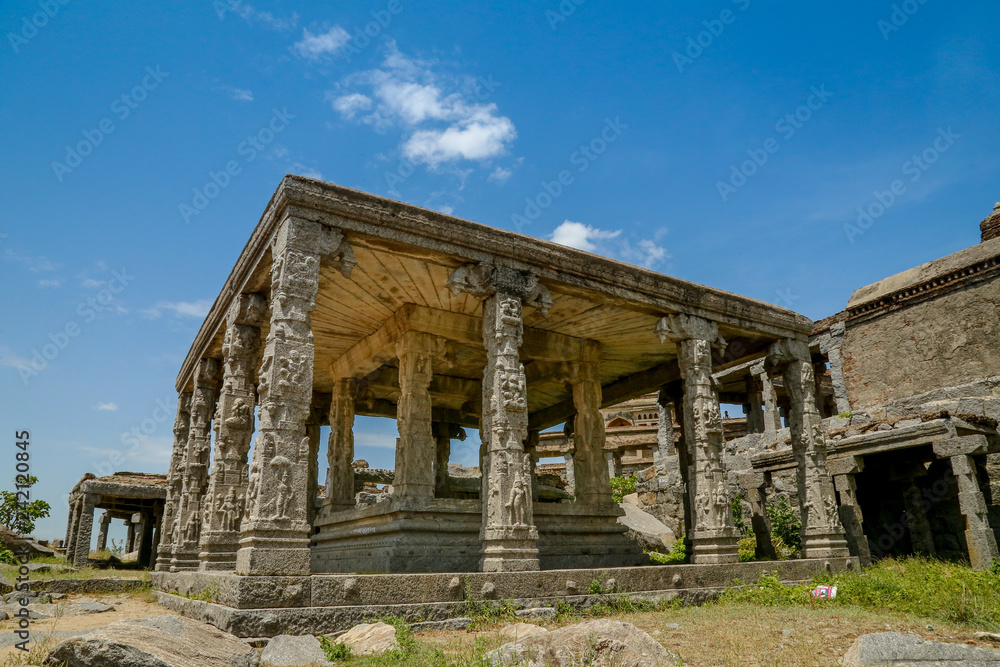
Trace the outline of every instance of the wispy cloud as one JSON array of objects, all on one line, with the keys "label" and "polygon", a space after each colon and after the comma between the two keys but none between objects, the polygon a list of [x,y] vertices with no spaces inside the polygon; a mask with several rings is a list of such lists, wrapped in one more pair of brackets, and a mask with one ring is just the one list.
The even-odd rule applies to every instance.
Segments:
[{"label": "wispy cloud", "polygon": [[62,279],[42,279],[37,281],[37,286],[43,288],[59,288],[62,284]]},{"label": "wispy cloud", "polygon": [[622,230],[605,230],[582,223],[566,220],[557,227],[549,237],[553,242],[590,252],[596,253],[648,268],[652,268],[671,258],[666,249],[658,243],[666,233],[666,229],[661,229],[654,233],[653,237],[636,240],[622,236]]},{"label": "wispy cloud", "polygon": [[290,167],[293,173],[303,176],[320,180],[323,180],[323,174],[317,169],[309,167],[301,163],[297,162]]},{"label": "wispy cloud", "polygon": [[303,29],[303,38],[292,46],[292,51],[300,57],[308,61],[318,61],[326,59],[334,55],[342,49],[351,39],[350,34],[337,24],[323,32],[313,34],[309,29]]},{"label": "wispy cloud", "polygon": [[408,57],[400,51],[394,42],[389,42],[389,52],[380,68],[354,74],[346,78],[338,91],[328,93],[328,98],[334,110],[345,120],[367,124],[380,131],[398,127],[403,137],[400,149],[403,156],[411,161],[424,164],[433,169],[443,164],[464,160],[483,161],[506,154],[508,147],[518,136],[512,119],[500,114],[496,104],[476,101],[474,89],[467,80],[438,74],[433,69],[434,63]]},{"label": "wispy cloud", "polygon": [[270,12],[257,10],[252,6],[244,2],[239,2],[232,10],[251,25],[258,25],[280,31],[285,31],[293,29],[297,26],[299,18],[298,14],[293,12],[288,18],[279,18]]},{"label": "wispy cloud", "polygon": [[216,90],[225,94],[235,101],[248,102],[252,102],[254,98],[252,90],[237,88],[230,85],[217,86]]},{"label": "wispy cloud", "polygon": [[170,313],[179,317],[185,317],[204,318],[208,313],[213,302],[207,298],[192,302],[187,302],[183,301],[173,302],[163,301],[156,303],[153,307],[145,309],[141,311],[142,315],[150,319],[155,319],[164,315],[164,313]]},{"label": "wispy cloud", "polygon": [[20,264],[30,271],[35,273],[56,271],[60,266],[42,255],[33,255],[9,248],[4,251],[2,256],[5,261],[12,262]]},{"label": "wispy cloud", "polygon": [[499,166],[489,175],[488,179],[490,182],[505,183],[512,175],[512,171],[508,169]]},{"label": "wispy cloud", "polygon": [[12,351],[9,347],[0,345],[0,366],[14,368],[30,368],[32,364],[30,360]]},{"label": "wispy cloud", "polygon": [[112,402],[100,402],[92,406],[94,410],[103,411],[117,411],[118,407],[116,403]]},{"label": "wispy cloud", "polygon": [[613,239],[621,235],[621,230],[609,231],[593,227],[582,223],[566,220],[555,229],[550,239],[556,243],[591,252],[597,251],[596,241]]}]

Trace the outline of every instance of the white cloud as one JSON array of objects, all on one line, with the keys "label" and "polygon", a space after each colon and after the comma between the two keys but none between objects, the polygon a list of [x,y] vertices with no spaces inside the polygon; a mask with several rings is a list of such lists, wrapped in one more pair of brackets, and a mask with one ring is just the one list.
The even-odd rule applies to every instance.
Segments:
[{"label": "white cloud", "polygon": [[26,267],[30,272],[48,272],[57,270],[60,266],[42,256],[35,256],[31,255],[11,249],[7,249],[3,255],[4,261],[11,261],[19,263]]},{"label": "white cloud", "polygon": [[292,46],[292,50],[303,59],[310,61],[317,61],[328,57],[334,54],[344,47],[351,38],[348,32],[337,24],[324,33],[314,34],[307,29],[303,29],[303,38]]},{"label": "white cloud", "polygon": [[644,238],[637,241],[627,238],[621,238],[622,230],[607,231],[581,223],[566,220],[556,228],[550,238],[554,242],[590,252],[594,252],[647,268],[652,268],[671,258],[666,248],[658,243],[666,233],[665,229],[657,230],[651,238]]},{"label": "white cloud", "polygon": [[659,264],[664,260],[669,258],[666,248],[658,245],[654,240],[644,239],[638,242],[637,247],[633,247],[628,240],[624,241],[619,253],[620,257],[625,261],[642,266],[646,268],[651,268]]},{"label": "white cloud", "polygon": [[299,16],[293,12],[291,16],[287,18],[278,18],[271,13],[266,11],[260,11],[245,2],[240,2],[232,10],[249,24],[259,24],[275,30],[282,31],[293,29],[298,23]]},{"label": "white cloud", "polygon": [[594,241],[612,239],[617,237],[621,234],[621,230],[611,231],[602,230],[582,223],[566,220],[556,228],[550,238],[553,242],[590,252],[594,252],[598,248]]},{"label": "white cloud", "polygon": [[440,212],[446,215],[452,215],[455,209],[450,205],[442,205],[439,210]]},{"label": "white cloud", "polygon": [[321,180],[323,180],[323,175],[319,170],[309,167],[301,163],[296,162],[291,167],[293,173],[310,178]]},{"label": "white cloud", "polygon": [[373,126],[379,132],[398,126],[402,135],[401,151],[404,157],[435,169],[443,164],[465,160],[482,161],[506,154],[508,146],[517,138],[517,131],[511,119],[500,114],[496,104],[486,104],[473,99],[474,90],[470,86],[468,80],[435,73],[430,63],[408,57],[401,53],[394,42],[389,42],[389,51],[380,69],[356,73],[346,78],[338,92],[328,94],[334,108],[344,118]]},{"label": "white cloud", "polygon": [[254,99],[252,91],[244,89],[232,88],[228,91],[234,101],[243,101],[252,102]]},{"label": "white cloud", "polygon": [[332,101],[333,108],[340,113],[343,118],[347,120],[353,120],[357,113],[363,111],[368,111],[372,106],[372,100],[368,97],[360,93],[354,93],[338,97]]},{"label": "white cloud", "polygon": [[30,360],[17,354],[7,347],[0,345],[0,366],[15,368],[30,368],[32,364]]},{"label": "white cloud", "polygon": [[93,406],[92,405],[93,409],[100,411],[117,411],[118,407],[116,403],[112,402],[102,403],[104,402],[99,402]]},{"label": "white cloud", "polygon": [[148,318],[153,319],[161,317],[165,311],[172,312],[175,316],[182,317],[187,317],[204,318],[208,313],[213,302],[207,298],[193,302],[159,302],[152,307],[141,311],[143,315]]},{"label": "white cloud", "polygon": [[89,457],[88,468],[99,475],[105,475],[112,471],[133,470],[144,468],[149,471],[162,472],[169,463],[173,448],[173,439],[172,435],[154,436],[141,435],[137,436],[124,431],[121,435],[123,444],[120,448],[106,447],[95,447],[83,444],[75,444],[75,448]]},{"label": "white cloud", "polygon": [[465,119],[443,130],[422,130],[415,133],[403,146],[403,153],[408,159],[435,167],[441,163],[462,159],[473,160],[482,160],[503,154],[507,144],[517,136],[513,123],[508,118],[494,116],[495,105],[489,105],[487,113],[477,113],[474,118]]},{"label": "white cloud", "polygon": [[62,279],[42,279],[37,282],[37,286],[44,288],[56,288],[62,286]]},{"label": "white cloud", "polygon": [[498,167],[489,175],[488,180],[492,182],[501,183],[501,184],[507,181],[512,175],[512,171],[502,167]]}]

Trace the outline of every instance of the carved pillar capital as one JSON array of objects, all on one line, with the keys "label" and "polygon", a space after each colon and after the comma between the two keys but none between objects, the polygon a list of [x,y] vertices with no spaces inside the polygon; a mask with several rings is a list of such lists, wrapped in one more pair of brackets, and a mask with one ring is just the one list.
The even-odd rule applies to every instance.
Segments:
[{"label": "carved pillar capital", "polygon": [[545,316],[552,304],[552,300],[547,288],[539,282],[537,275],[530,272],[489,264],[468,264],[453,271],[446,284],[454,296],[464,291],[479,298],[485,298],[497,293],[517,298],[523,306],[536,308]]},{"label": "carved pillar capital", "polygon": [[717,323],[699,317],[683,314],[672,314],[660,319],[655,329],[655,333],[660,339],[661,343],[671,340],[676,343],[691,340],[709,341],[715,349],[724,349],[726,345],[725,339],[720,336]]}]

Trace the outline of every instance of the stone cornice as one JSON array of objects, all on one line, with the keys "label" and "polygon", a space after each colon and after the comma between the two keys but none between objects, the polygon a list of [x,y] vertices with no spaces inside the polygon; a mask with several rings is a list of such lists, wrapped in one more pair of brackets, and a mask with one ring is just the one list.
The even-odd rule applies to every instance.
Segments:
[{"label": "stone cornice", "polygon": [[1000,256],[995,256],[906,287],[852,307],[847,309],[848,321],[853,324],[862,319],[867,319],[903,307],[938,297],[945,293],[950,292],[968,283],[988,279],[1000,274]]},{"label": "stone cornice", "polygon": [[190,383],[194,365],[219,333],[232,298],[244,289],[286,215],[319,222],[341,230],[349,237],[357,235],[387,242],[408,244],[445,253],[465,263],[491,262],[534,273],[543,281],[591,291],[664,314],[682,312],[717,322],[724,327],[765,337],[806,339],[813,328],[810,320],[791,311],[750,298],[699,285],[569,247],[441,214],[433,211],[305,177],[288,175],[280,183],[203,323],[180,370],[175,385],[179,392]]}]

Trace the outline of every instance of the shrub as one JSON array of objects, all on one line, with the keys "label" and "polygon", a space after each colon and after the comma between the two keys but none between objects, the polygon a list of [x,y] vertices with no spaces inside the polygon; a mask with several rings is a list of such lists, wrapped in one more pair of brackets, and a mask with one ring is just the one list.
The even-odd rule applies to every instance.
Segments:
[{"label": "shrub", "polygon": [[343,661],[351,658],[351,649],[349,645],[338,643],[333,643],[328,637],[322,636],[318,639],[328,661]]},{"label": "shrub", "polygon": [[801,538],[800,534],[801,524],[798,510],[791,507],[787,497],[783,495],[778,495],[774,502],[767,503],[767,511],[771,527],[772,534],[796,553],[801,551]]},{"label": "shrub", "polygon": [[656,552],[648,552],[647,554],[652,562],[656,564],[683,564],[686,560],[685,534],[683,534],[675,540],[672,546],[669,554],[663,554]]},{"label": "shrub", "polygon": [[610,479],[613,498],[616,503],[622,503],[625,495],[633,494],[636,490],[637,478],[635,475],[614,476]]}]

